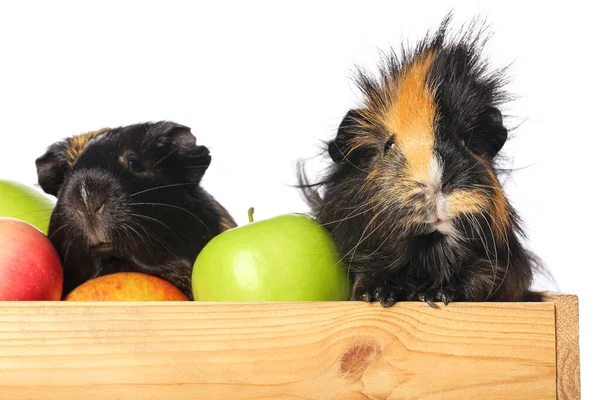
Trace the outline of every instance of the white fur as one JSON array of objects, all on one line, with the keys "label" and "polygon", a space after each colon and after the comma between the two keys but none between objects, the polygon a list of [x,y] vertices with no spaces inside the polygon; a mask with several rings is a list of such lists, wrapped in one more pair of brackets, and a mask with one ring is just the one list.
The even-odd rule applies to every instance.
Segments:
[{"label": "white fur", "polygon": [[435,230],[451,238],[454,238],[456,234],[456,230],[453,225],[447,210],[447,196],[441,192],[443,172],[443,166],[437,154],[434,154],[431,159],[429,175],[429,183],[435,197],[436,208],[435,219],[439,219],[443,221],[438,224],[433,223]]},{"label": "white fur", "polygon": [[436,226],[436,230],[443,234],[448,236],[452,236],[455,234],[455,230],[453,225],[452,225],[451,221],[447,220],[446,220],[441,223],[437,225]]},{"label": "white fur", "polygon": [[447,199],[446,195],[443,194],[438,192],[436,198],[436,217],[442,220],[446,220],[450,218],[449,217],[447,210]]},{"label": "white fur", "polygon": [[443,167],[441,162],[436,154],[434,154],[431,161],[430,166],[430,182],[436,191],[440,191],[441,187],[443,172]]},{"label": "white fur", "polygon": [[88,199],[88,192],[84,182],[82,184],[80,190],[82,201],[83,199],[84,204],[88,210],[89,212]]}]

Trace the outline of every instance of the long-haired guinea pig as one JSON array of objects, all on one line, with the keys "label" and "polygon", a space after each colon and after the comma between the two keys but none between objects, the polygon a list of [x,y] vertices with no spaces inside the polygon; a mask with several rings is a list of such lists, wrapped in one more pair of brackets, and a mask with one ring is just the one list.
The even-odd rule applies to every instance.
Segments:
[{"label": "long-haired guinea pig", "polygon": [[525,236],[516,212],[511,206],[498,180],[497,155],[508,137],[499,108],[505,101],[503,70],[490,71],[482,55],[482,31],[475,20],[466,31],[451,38],[447,33],[448,15],[437,31],[428,35],[410,50],[405,45],[399,56],[394,52],[385,57],[376,77],[359,70],[357,81],[365,100],[360,106],[347,112],[327,150],[331,162],[323,179],[311,183],[301,163],[298,171],[299,185],[316,219],[331,232],[353,280],[352,299],[378,302],[387,307],[398,301],[416,300],[427,301],[433,308],[438,301],[517,301],[527,295],[532,279],[536,257],[523,247]]},{"label": "long-haired guinea pig", "polygon": [[36,161],[39,184],[44,191],[57,197],[57,203],[51,217],[48,234],[63,261],[65,295],[82,283],[97,276],[123,271],[141,272],[160,277],[170,282],[191,298],[191,272],[194,260],[208,241],[219,233],[236,225],[229,213],[199,185],[211,161],[209,150],[204,146],[196,144],[196,139],[189,128],[172,122],[164,122],[144,123],[80,134],[53,144]]}]

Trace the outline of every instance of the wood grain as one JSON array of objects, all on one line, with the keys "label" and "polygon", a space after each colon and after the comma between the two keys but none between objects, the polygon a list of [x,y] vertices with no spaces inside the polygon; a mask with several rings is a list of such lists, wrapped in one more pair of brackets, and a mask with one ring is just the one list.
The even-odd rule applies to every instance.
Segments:
[{"label": "wood grain", "polygon": [[20,303],[0,303],[0,399],[15,399],[247,399],[556,399],[555,309],[553,303],[454,303],[436,310],[422,303],[402,303],[386,310],[379,305],[354,302],[213,304],[192,302],[172,303]]},{"label": "wood grain", "polygon": [[555,315],[557,366],[557,399],[562,400],[581,400],[580,369],[579,328],[579,314],[578,297],[574,295],[560,295],[548,293],[544,293],[542,300],[545,301],[553,302],[555,306]]}]

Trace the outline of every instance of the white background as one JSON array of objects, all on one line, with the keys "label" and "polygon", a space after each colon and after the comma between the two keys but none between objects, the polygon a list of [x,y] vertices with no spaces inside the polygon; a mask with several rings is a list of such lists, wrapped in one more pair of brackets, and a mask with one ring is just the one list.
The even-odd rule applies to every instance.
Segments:
[{"label": "white background", "polygon": [[[598,353],[596,322],[599,290],[598,233],[600,208],[596,194],[598,183],[598,71],[598,22],[591,2],[560,2],[561,6],[546,3],[497,1],[483,6],[475,2],[320,2],[215,2],[204,4],[176,1],[104,2],[16,2],[0,5],[0,177],[36,184],[35,159],[53,142],[70,135],[103,127],[167,119],[190,126],[200,142],[210,147],[214,159],[203,185],[221,201],[240,223],[245,223],[248,206],[256,207],[256,219],[307,210],[294,187],[294,160],[318,155],[320,140],[330,139],[347,109],[357,104],[358,94],[350,79],[355,64],[371,68],[379,58],[379,51],[422,36],[428,28],[434,28],[453,6],[456,26],[479,14],[487,18],[494,33],[487,49],[494,66],[512,63],[510,90],[520,97],[506,109],[511,126],[522,124],[504,150],[516,170],[505,186],[509,197],[526,222],[530,237],[529,246],[544,259],[558,284],[558,290],[580,295],[582,385],[585,398],[594,398]],[[324,166],[319,158],[311,160],[313,172]]]}]

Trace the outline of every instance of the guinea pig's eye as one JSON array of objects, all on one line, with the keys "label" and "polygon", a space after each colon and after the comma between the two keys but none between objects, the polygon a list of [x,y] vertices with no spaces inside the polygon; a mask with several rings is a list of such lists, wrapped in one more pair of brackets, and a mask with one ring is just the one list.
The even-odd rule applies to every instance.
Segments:
[{"label": "guinea pig's eye", "polygon": [[143,164],[139,159],[137,155],[133,154],[130,154],[127,158],[128,167],[134,172],[142,172],[146,169],[145,168]]},{"label": "guinea pig's eye", "polygon": [[393,138],[390,138],[386,143],[384,149],[384,153],[386,153],[395,146],[395,142],[394,142]]}]

